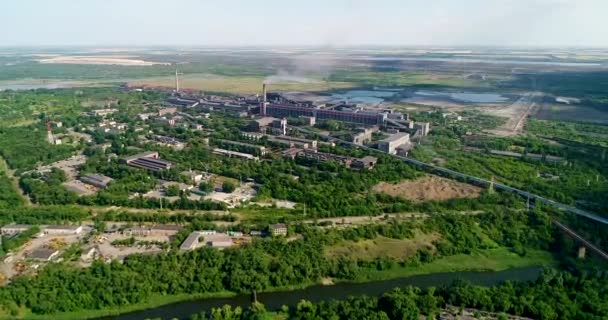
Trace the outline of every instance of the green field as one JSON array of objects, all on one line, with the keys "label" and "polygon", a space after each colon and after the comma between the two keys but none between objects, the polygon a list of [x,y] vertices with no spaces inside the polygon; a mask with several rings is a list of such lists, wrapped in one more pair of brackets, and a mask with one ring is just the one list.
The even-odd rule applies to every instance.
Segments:
[{"label": "green field", "polygon": [[370,270],[364,273],[359,281],[364,281],[383,280],[395,278],[449,272],[476,271],[499,271],[516,268],[539,266],[548,267],[554,267],[558,265],[558,261],[549,252],[538,250],[528,249],[525,256],[520,256],[506,248],[501,247],[495,249],[479,250],[469,255],[465,254],[461,254],[440,258],[432,262],[416,266],[395,267],[387,270],[378,271],[376,270]]}]

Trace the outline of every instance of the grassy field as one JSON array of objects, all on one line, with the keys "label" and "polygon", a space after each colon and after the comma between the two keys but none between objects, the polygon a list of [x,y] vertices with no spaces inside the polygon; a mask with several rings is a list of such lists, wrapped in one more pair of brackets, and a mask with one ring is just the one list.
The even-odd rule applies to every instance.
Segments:
[{"label": "grassy field", "polygon": [[378,271],[376,270],[370,270],[363,275],[358,281],[365,282],[363,281],[383,280],[395,278],[436,273],[470,271],[500,271],[515,268],[538,266],[556,266],[558,262],[549,252],[537,250],[528,250],[526,256],[520,256],[503,247],[494,249],[482,250],[469,255],[462,254],[441,258],[429,263],[418,266],[395,267],[387,270]]},{"label": "grassy field", "polygon": [[[183,88],[213,92],[219,92],[245,94],[251,94],[260,93],[264,77],[252,76],[222,76],[210,74],[191,74],[180,77],[180,87]],[[287,83],[273,84],[268,89],[272,91],[325,91],[329,90],[351,88],[357,85],[353,83],[341,82],[328,82],[319,80],[319,82],[303,83]],[[151,86],[174,87],[175,83],[174,77],[158,77],[154,78],[147,78],[128,81],[129,85],[136,86]]]},{"label": "grassy field", "polygon": [[360,260],[372,260],[379,257],[389,257],[400,260],[408,258],[412,256],[420,249],[425,248],[434,249],[432,242],[438,240],[439,235],[435,234],[425,234],[419,233],[412,239],[395,239],[380,237],[373,239],[356,242],[352,241],[344,241],[339,244],[332,247],[327,250],[326,255],[331,258],[342,256],[346,256]]}]

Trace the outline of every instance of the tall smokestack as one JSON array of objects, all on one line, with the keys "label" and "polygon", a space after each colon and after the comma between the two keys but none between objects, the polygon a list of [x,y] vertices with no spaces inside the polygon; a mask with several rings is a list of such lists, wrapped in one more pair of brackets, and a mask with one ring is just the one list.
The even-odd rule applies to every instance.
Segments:
[{"label": "tall smokestack", "polygon": [[262,91],[263,98],[262,96],[262,101],[260,105],[260,114],[261,116],[265,116],[266,115],[267,99],[266,83],[263,83]]}]

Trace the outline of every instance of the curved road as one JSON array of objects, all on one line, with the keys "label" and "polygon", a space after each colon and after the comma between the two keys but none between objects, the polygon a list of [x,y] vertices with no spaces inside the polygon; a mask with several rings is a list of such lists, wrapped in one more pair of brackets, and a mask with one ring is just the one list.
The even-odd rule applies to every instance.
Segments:
[{"label": "curved road", "polygon": [[[511,187],[504,184],[492,182],[488,180],[452,170],[413,159],[395,155],[391,155],[409,163],[441,173],[450,175],[454,177],[458,177],[484,185],[488,185],[493,184],[495,189],[506,191],[518,194],[523,197],[556,207],[561,210],[567,211],[603,224],[608,224],[608,219],[586,211],[533,194],[526,191]],[[380,150],[355,144],[351,142],[340,139],[305,129],[293,126],[288,126],[288,127],[305,133],[312,134],[339,142],[343,144],[373,152],[386,154]]]}]

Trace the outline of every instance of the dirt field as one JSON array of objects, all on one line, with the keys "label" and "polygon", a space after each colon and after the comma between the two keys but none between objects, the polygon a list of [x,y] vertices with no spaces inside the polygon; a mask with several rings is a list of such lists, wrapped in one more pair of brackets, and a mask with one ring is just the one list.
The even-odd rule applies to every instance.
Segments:
[{"label": "dirt field", "polygon": [[[260,93],[261,89],[261,85],[264,80],[262,77],[227,77],[208,74],[198,74],[196,75],[185,75],[180,78],[180,87],[186,89],[200,90],[214,92],[223,92],[243,94],[251,94]],[[338,82],[319,82],[317,83],[288,83],[274,84],[268,89],[271,91],[323,91],[332,89],[353,87],[354,85],[350,83]],[[175,77],[159,77],[157,78],[150,78],[134,80],[127,82],[131,86],[171,87],[175,86]]]},{"label": "dirt field", "polygon": [[402,259],[410,257],[420,249],[425,248],[434,249],[433,242],[439,239],[439,235],[435,234],[425,234],[419,233],[412,239],[403,239],[403,240],[380,237],[375,239],[356,242],[348,241],[343,242],[329,249],[326,253],[327,256],[332,257],[347,256],[351,258],[367,260],[372,260],[379,257],[389,257],[397,259]]},{"label": "dirt field", "polygon": [[474,198],[480,195],[481,188],[467,184],[435,176],[427,176],[416,180],[409,180],[396,184],[391,184],[384,182],[380,183],[373,188],[374,191],[388,194],[392,196],[398,196],[416,202],[422,202],[432,200],[445,200],[455,198]]},{"label": "dirt field", "polygon": [[532,93],[527,93],[510,105],[503,107],[492,107],[482,108],[483,111],[495,116],[504,117],[508,119],[507,122],[498,128],[493,130],[489,130],[490,133],[502,136],[511,136],[519,134],[522,132],[526,121],[529,115],[534,113],[537,107],[536,98],[538,94]]},{"label": "dirt field", "polygon": [[38,60],[40,63],[55,64],[87,64],[110,65],[140,66],[146,66],[160,64],[166,64],[164,63],[154,62],[141,60],[131,56],[57,56],[55,57],[46,58]]}]

